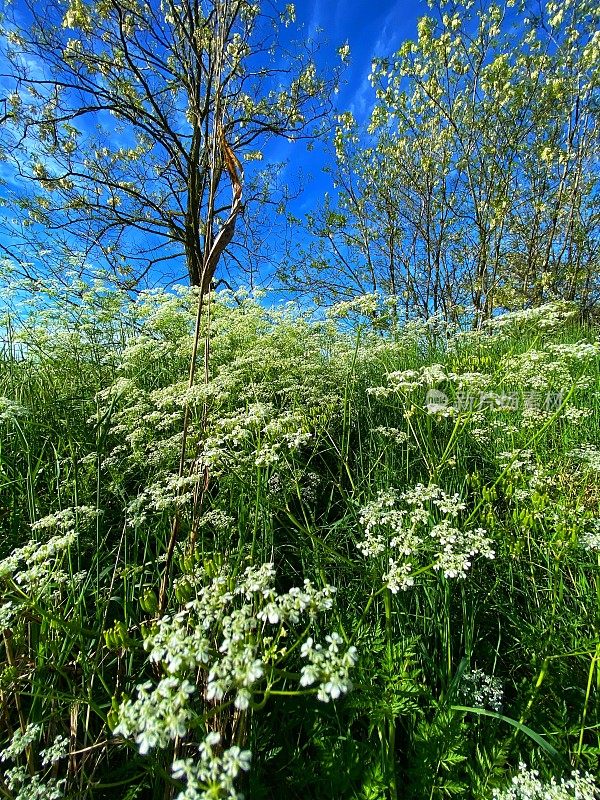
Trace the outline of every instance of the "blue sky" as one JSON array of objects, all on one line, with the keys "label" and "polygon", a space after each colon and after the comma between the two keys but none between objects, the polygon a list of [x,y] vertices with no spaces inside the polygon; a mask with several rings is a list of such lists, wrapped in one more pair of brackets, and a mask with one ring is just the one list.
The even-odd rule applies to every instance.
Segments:
[{"label": "blue sky", "polygon": [[[344,73],[344,83],[336,100],[338,111],[351,111],[359,121],[366,121],[373,105],[374,94],[368,78],[374,57],[391,55],[405,40],[416,38],[417,20],[429,11],[426,0],[318,0],[300,0],[296,5],[298,22],[309,35],[315,35],[318,28],[322,29],[321,37],[325,42],[322,53],[324,60],[330,61],[337,48],[347,41],[350,45],[351,63]],[[290,167],[296,165],[313,177],[312,188],[307,187],[308,195],[302,204],[310,209],[314,192],[322,194],[325,184],[321,176],[323,161],[323,147],[318,147],[311,153],[307,153],[303,144],[297,144],[287,150],[286,157],[290,158]]]},{"label": "blue sky", "polygon": [[372,57],[388,55],[395,51],[404,40],[415,37],[417,19],[428,11],[426,2],[421,0],[350,0],[346,3],[341,0],[302,0],[297,5],[298,20],[306,24],[311,33],[317,25],[322,28],[330,46],[347,41],[351,46],[352,64],[346,75],[347,85],[339,97],[340,105],[360,115],[365,113],[370,94],[367,77],[371,70]]},{"label": "blue sky", "polygon": [[[324,65],[340,62],[336,52],[339,47],[347,42],[350,46],[351,60],[343,75],[343,84],[335,100],[337,111],[351,111],[360,123],[366,121],[370,115],[374,99],[374,92],[368,79],[374,57],[392,55],[406,39],[416,39],[418,19],[430,12],[425,0],[318,0],[300,0],[296,4],[297,21],[306,35],[318,37],[323,43],[321,57]],[[265,150],[266,160],[287,161],[286,178],[292,185],[300,172],[302,192],[288,210],[300,219],[322,203],[325,192],[334,193],[330,177],[322,171],[331,160],[331,143],[319,142],[309,152],[303,142],[291,143],[279,140]],[[294,235],[295,244],[306,244],[306,237],[301,229],[296,229]]]}]

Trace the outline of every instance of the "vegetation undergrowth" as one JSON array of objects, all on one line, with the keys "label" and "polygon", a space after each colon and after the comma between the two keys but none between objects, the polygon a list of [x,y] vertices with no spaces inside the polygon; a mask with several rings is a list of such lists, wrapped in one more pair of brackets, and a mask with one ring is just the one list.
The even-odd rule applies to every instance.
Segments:
[{"label": "vegetation undergrowth", "polygon": [[[435,319],[380,331],[359,318],[344,329],[335,314],[319,320],[290,306],[271,310],[251,295],[216,294],[204,310],[197,384],[188,388],[196,299],[193,291],[143,293],[137,302],[100,286],[80,290],[76,305],[56,296],[7,323],[0,367],[0,698],[0,796],[7,798],[206,798],[246,796],[252,798],[598,798],[592,775],[600,753],[600,483],[600,350],[596,330],[579,322],[575,308],[563,303],[495,317],[476,332]],[[188,408],[188,427],[181,469],[182,416]],[[159,608],[161,582],[166,581],[166,607]],[[170,539],[176,544],[172,564],[166,558]]]}]

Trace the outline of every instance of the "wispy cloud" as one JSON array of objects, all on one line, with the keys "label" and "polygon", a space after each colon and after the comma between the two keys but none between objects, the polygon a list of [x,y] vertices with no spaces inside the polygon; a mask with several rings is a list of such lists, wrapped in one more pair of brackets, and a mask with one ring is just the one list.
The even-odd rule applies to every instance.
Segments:
[{"label": "wispy cloud", "polygon": [[405,0],[397,0],[386,15],[379,35],[376,40],[373,47],[373,57],[388,55],[396,50],[403,41],[414,36],[415,32],[415,24],[418,14],[414,5],[411,9],[411,13],[407,13],[406,4]]},{"label": "wispy cloud", "polygon": [[[348,100],[348,107],[359,121],[363,121],[370,110],[372,98],[372,88],[369,76],[371,72],[373,59],[390,55],[396,51],[405,40],[415,36],[417,19],[426,9],[425,2],[408,4],[405,0],[396,0],[384,12],[371,18],[371,25],[360,33],[363,38],[360,44],[360,71],[354,82],[357,88]],[[372,37],[365,42],[364,38],[368,31],[373,31]]]},{"label": "wispy cloud", "polygon": [[308,37],[311,38],[315,37],[319,28],[322,27],[323,21],[323,0],[314,0],[310,19],[308,25]]},{"label": "wispy cloud", "polygon": [[365,118],[368,108],[368,102],[371,98],[372,88],[369,78],[369,73],[365,72],[358,88],[353,95],[349,104],[349,110],[360,123]]}]

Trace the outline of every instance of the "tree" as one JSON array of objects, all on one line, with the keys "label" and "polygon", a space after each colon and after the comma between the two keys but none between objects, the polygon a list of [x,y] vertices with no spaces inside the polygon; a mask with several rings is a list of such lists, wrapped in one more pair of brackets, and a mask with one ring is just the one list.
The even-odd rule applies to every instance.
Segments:
[{"label": "tree", "polygon": [[371,77],[376,96],[368,128],[361,127],[348,112],[339,117],[334,178],[337,197],[309,219],[317,242],[306,264],[321,294],[333,296],[345,291],[380,291],[399,295],[398,308],[406,314],[450,313],[457,304],[473,306],[479,320],[491,315],[496,307],[519,307],[555,297],[592,302],[598,291],[596,263],[600,249],[598,218],[598,91],[600,68],[600,44],[597,32],[600,10],[591,0],[550,0],[537,15],[527,14],[525,4],[507,0],[504,4],[432,1],[432,14],[419,20],[417,40],[406,42],[394,56],[375,60]]},{"label": "tree", "polygon": [[287,5],[280,14],[265,14],[257,3],[241,0],[80,0],[37,2],[27,0],[4,21],[7,76],[14,84],[8,97],[9,119],[3,130],[4,157],[11,162],[18,177],[36,185],[36,191],[22,193],[16,201],[26,224],[54,235],[64,247],[102,254],[117,277],[133,285],[140,277],[183,255],[191,283],[207,292],[222,254],[231,247],[239,220],[247,221],[246,207],[254,199],[273,200],[256,169],[253,178],[244,175],[243,163],[261,160],[261,148],[276,136],[298,139],[318,135],[327,115],[337,72],[326,79],[316,72],[313,42],[284,43],[281,31],[295,21],[294,5]]}]

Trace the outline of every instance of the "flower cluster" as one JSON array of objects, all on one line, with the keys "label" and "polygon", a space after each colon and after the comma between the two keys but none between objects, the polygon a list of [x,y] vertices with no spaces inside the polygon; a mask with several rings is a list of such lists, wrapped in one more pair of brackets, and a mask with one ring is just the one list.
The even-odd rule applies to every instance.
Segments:
[{"label": "flower cluster", "polygon": [[[194,716],[189,698],[195,691],[194,683],[199,672],[203,675],[203,700],[211,702],[232,702],[240,710],[248,708],[256,691],[265,691],[277,678],[277,665],[294,645],[288,630],[298,623],[312,622],[319,614],[332,609],[335,590],[329,585],[317,589],[307,578],[302,587],[295,587],[282,595],[275,591],[275,570],[273,564],[267,563],[256,567],[250,566],[236,581],[224,567],[210,578],[206,569],[198,569],[190,579],[195,581],[196,597],[188,602],[182,611],[162,617],[146,634],[144,644],[151,662],[162,666],[166,675],[155,688],[148,682],[138,687],[136,700],[127,699],[122,703],[115,732],[134,739],[144,754],[154,747],[165,747],[170,740],[184,735]],[[301,676],[301,686],[319,684],[318,699],[337,698],[352,687],[347,673],[356,660],[356,649],[344,647],[341,638],[335,633],[326,638],[327,646],[315,645],[311,637],[302,653],[311,662]]]},{"label": "flower cluster", "polygon": [[33,743],[38,740],[41,734],[41,727],[36,724],[29,724],[23,732],[19,727],[13,734],[10,744],[0,752],[0,762],[14,761]]},{"label": "flower cluster", "polygon": [[32,525],[32,530],[37,531],[50,529],[64,532],[74,530],[76,526],[95,520],[99,513],[97,509],[91,506],[78,506],[74,507],[68,507],[35,521]]},{"label": "flower cluster", "polygon": [[51,538],[42,545],[32,540],[22,547],[16,549],[6,558],[0,561],[0,581],[12,581],[24,589],[34,585],[39,587],[52,581],[54,584],[67,582],[68,578],[67,574],[56,568],[57,562],[68,548],[75,542],[77,535],[73,532],[68,532]]},{"label": "flower cluster", "polygon": [[448,372],[442,364],[431,364],[416,370],[412,369],[387,373],[386,377],[389,387],[370,387],[367,393],[380,397],[387,397],[396,393],[410,394],[423,387],[432,387],[452,379],[454,374]]},{"label": "flower cluster", "polygon": [[382,299],[380,295],[376,293],[366,293],[347,301],[341,301],[327,309],[328,317],[344,319],[352,315],[371,317],[375,316],[380,309],[382,303]]},{"label": "flower cluster", "polygon": [[[453,416],[460,411],[467,411],[472,418],[477,409],[487,406],[498,406],[501,398],[492,393],[486,393],[491,387],[491,376],[478,372],[455,372],[440,364],[422,366],[419,370],[408,370],[386,373],[387,386],[368,387],[367,392],[372,395],[385,398],[395,395],[413,395],[417,392],[428,390],[423,397],[424,408],[427,413],[438,418]],[[434,388],[443,383],[451,396]]]},{"label": "flower cluster", "polygon": [[600,553],[600,520],[594,519],[591,526],[588,530],[584,530],[580,537],[580,545],[586,550]]},{"label": "flower cluster", "polygon": [[28,411],[25,407],[6,397],[0,395],[0,423],[12,422],[27,415]]},{"label": "flower cluster", "polygon": [[383,426],[379,426],[374,429],[374,432],[379,434],[386,439],[392,440],[397,444],[404,444],[408,442],[409,437],[406,432],[395,427]]},{"label": "flower cluster", "polygon": [[519,767],[519,773],[513,777],[512,784],[504,790],[494,789],[492,796],[494,800],[598,800],[600,796],[600,789],[592,776],[588,773],[582,774],[578,771],[574,771],[570,778],[557,780],[552,778],[550,782],[541,782],[537,770],[528,770],[525,764],[521,763]]},{"label": "flower cluster", "polygon": [[600,472],[600,450],[596,445],[590,444],[586,444],[572,450],[569,455],[574,460],[585,466],[590,472]]},{"label": "flower cluster", "polygon": [[525,391],[538,392],[544,392],[556,388],[570,387],[572,383],[570,364],[567,360],[545,350],[529,350],[521,354],[505,356],[501,361],[501,367],[506,381],[511,385],[517,386]]},{"label": "flower cluster", "polygon": [[307,428],[307,422],[305,413],[287,411],[279,413],[271,403],[255,403],[248,407],[221,416],[213,423],[211,432],[204,445],[202,456],[204,462],[210,464],[213,471],[225,468],[226,465],[244,463],[244,449],[247,466],[270,466],[285,458],[286,453],[298,451],[308,444],[313,437],[312,431]]},{"label": "flower cluster", "polygon": [[90,506],[79,506],[64,509],[34,522],[31,527],[34,532],[56,530],[57,534],[44,542],[32,540],[21,547],[13,550],[11,554],[0,562],[0,581],[12,581],[23,589],[33,586],[39,588],[50,583],[54,585],[67,583],[69,575],[57,568],[57,564],[68,549],[77,539],[75,528],[96,518],[98,511]]},{"label": "flower cluster", "polygon": [[182,477],[176,474],[168,474],[147,485],[127,506],[128,523],[132,527],[140,527],[145,523],[149,514],[156,513],[183,507],[193,499],[195,488],[205,480],[202,472],[196,472]]},{"label": "flower cluster", "polygon": [[178,780],[185,780],[187,786],[177,795],[176,800],[208,800],[216,797],[237,800],[241,797],[236,791],[234,783],[241,772],[246,772],[250,769],[251,753],[240,749],[235,745],[218,753],[221,739],[219,732],[210,732],[198,748],[198,756],[194,758],[180,759],[174,761],[172,767],[173,777]]},{"label": "flower cluster", "polygon": [[491,542],[483,528],[463,530],[457,526],[457,519],[466,506],[458,494],[449,495],[436,485],[424,486],[420,484],[413,489],[400,494],[394,491],[380,492],[376,499],[360,510],[360,520],[365,536],[357,545],[364,556],[373,558],[388,553],[388,570],[383,576],[383,581],[393,593],[407,589],[414,585],[414,565],[424,563],[436,571],[440,571],[448,578],[464,578],[471,566],[473,557],[478,554],[491,559],[495,555]]},{"label": "flower cluster", "polygon": [[78,506],[61,510],[38,520],[31,525],[32,531],[38,536],[54,531],[55,535],[44,541],[31,540],[22,546],[13,550],[8,556],[0,561],[0,586],[7,586],[0,601],[0,630],[13,628],[19,616],[19,610],[28,604],[28,595],[35,594],[37,603],[44,597],[51,598],[52,603],[56,603],[64,586],[79,586],[86,576],[85,572],[75,573],[62,569],[62,564],[69,549],[77,541],[78,535],[77,531],[97,517],[98,511],[90,506]]},{"label": "flower cluster", "polygon": [[436,558],[433,568],[437,571],[442,571],[446,578],[459,578],[464,579],[472,564],[472,558],[479,553],[489,559],[494,558],[495,553],[492,547],[491,539],[486,537],[486,530],[479,527],[473,530],[461,530],[453,526],[447,518],[432,528],[429,534],[437,544],[437,551]]},{"label": "flower cluster", "polygon": [[588,342],[583,340],[573,344],[567,344],[563,343],[557,344],[549,344],[546,349],[553,354],[568,362],[577,364],[586,363],[596,358],[600,355],[600,342]]},{"label": "flower cluster", "polygon": [[493,676],[488,675],[482,669],[474,669],[463,674],[460,687],[460,693],[464,702],[475,707],[482,708],[488,708],[499,713],[502,709],[503,693],[503,685],[501,680]]},{"label": "flower cluster", "polygon": [[193,715],[188,702],[190,696],[196,688],[186,680],[181,681],[174,677],[165,677],[154,687],[149,681],[137,687],[137,700],[124,702],[120,709],[118,725],[112,730],[114,734],[134,738],[142,754],[146,754],[155,747],[165,748],[171,740],[185,735]]},{"label": "flower cluster", "polygon": [[491,318],[485,322],[486,328],[495,333],[504,333],[517,332],[527,328],[538,331],[540,330],[548,332],[558,330],[577,316],[578,310],[575,304],[562,301],[557,301],[530,308],[503,314]]},{"label": "flower cluster", "polygon": [[41,726],[37,724],[28,724],[24,731],[17,729],[13,735],[11,741],[0,753],[0,763],[12,762],[13,766],[8,767],[2,774],[7,788],[13,800],[61,800],[64,796],[65,779],[57,779],[53,773],[53,766],[69,753],[69,741],[61,735],[57,736],[51,744],[40,752],[42,767],[46,768],[46,773],[39,773],[31,775],[28,769],[18,762],[32,745],[40,740],[43,732]]},{"label": "flower cluster", "polygon": [[345,648],[344,643],[339,634],[334,633],[326,637],[327,646],[315,644],[311,636],[304,642],[301,649],[301,656],[310,662],[303,667],[300,682],[301,686],[310,686],[318,682],[319,688],[317,695],[318,699],[324,702],[338,698],[352,689],[352,683],[349,678],[349,671],[355,664],[357,659],[355,647]]}]

